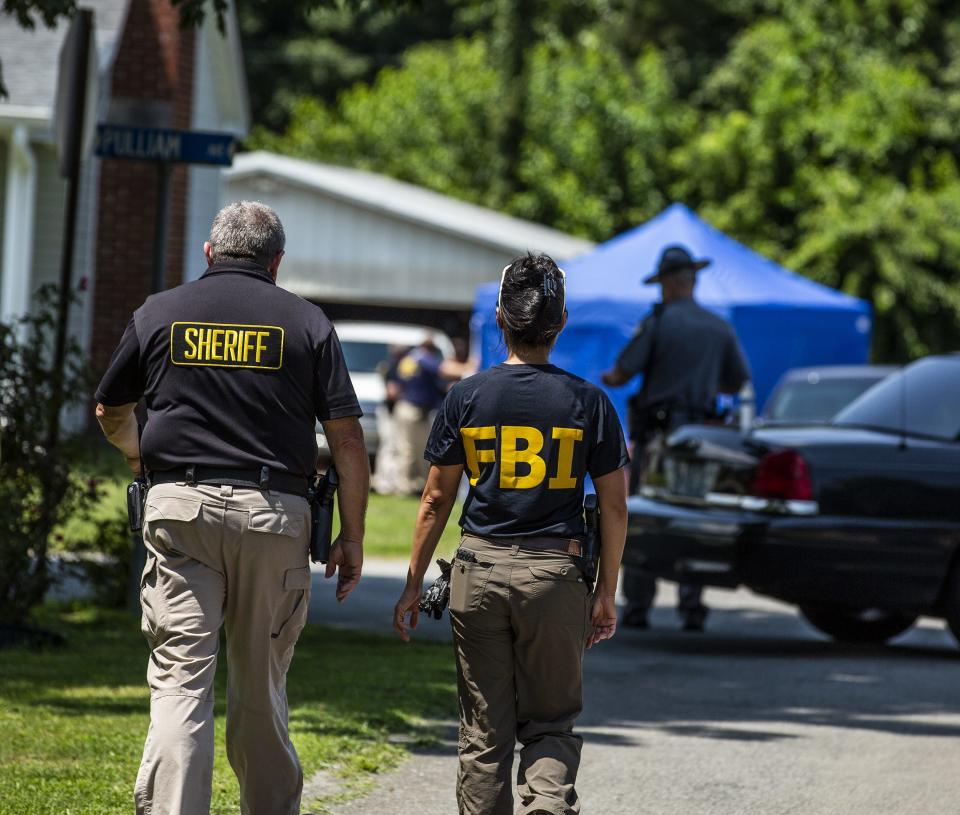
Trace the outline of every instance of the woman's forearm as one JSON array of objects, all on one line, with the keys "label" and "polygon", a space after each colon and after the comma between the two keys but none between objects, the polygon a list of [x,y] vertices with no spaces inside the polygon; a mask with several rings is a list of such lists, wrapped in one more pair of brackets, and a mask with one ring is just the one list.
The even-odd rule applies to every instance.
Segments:
[{"label": "woman's forearm", "polygon": [[612,595],[616,593],[619,570],[625,545],[627,527],[626,486],[621,469],[594,480],[597,492],[600,524],[601,540],[600,561],[598,575],[597,594]]},{"label": "woman's forearm", "polygon": [[627,516],[625,508],[621,511],[609,509],[600,513],[601,538],[600,561],[598,573],[598,593],[615,594],[622,557],[625,546],[625,540],[627,524]]},{"label": "woman's forearm", "polygon": [[419,509],[414,534],[410,565],[408,572],[408,582],[421,583],[429,567],[455,502],[456,494],[450,496],[431,492],[429,485],[423,495]]},{"label": "woman's forearm", "polygon": [[419,584],[422,580],[428,569],[455,502],[463,470],[463,465],[431,465],[427,481],[422,497],[414,532],[411,558],[408,573],[408,583]]}]

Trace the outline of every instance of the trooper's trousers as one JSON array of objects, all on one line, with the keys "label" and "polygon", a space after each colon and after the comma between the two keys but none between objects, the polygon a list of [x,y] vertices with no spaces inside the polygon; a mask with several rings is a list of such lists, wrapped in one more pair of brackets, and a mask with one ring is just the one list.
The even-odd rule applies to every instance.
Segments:
[{"label": "trooper's trousers", "polygon": [[517,788],[521,815],[542,811],[556,815],[572,815],[581,811],[575,784],[583,741],[572,729],[582,706],[582,657],[590,623],[591,597],[572,558],[560,552],[542,552],[503,546],[466,534],[460,547],[475,554],[477,563],[455,559],[451,582],[450,608],[457,664],[460,713],[458,799],[460,815],[513,815],[513,760],[516,741],[521,742]]},{"label": "trooper's trousers", "polygon": [[283,493],[205,485],[161,484],[149,489],[143,534],[148,556],[141,583],[142,627],[150,648],[147,676],[151,692],[150,725],[135,789],[136,812],[143,815],[208,815],[210,806],[214,745],[214,682],[221,630],[225,625],[228,672],[226,738],[228,758],[240,783],[242,815],[298,815],[303,778],[297,755],[289,739],[285,678],[298,637],[306,620],[311,582],[308,564],[309,506],[305,498]]}]

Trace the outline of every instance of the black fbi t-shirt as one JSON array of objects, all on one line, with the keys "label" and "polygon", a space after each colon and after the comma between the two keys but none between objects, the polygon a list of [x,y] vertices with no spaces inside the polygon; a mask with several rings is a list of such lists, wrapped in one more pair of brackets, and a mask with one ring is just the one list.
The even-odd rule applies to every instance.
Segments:
[{"label": "black fbi t-shirt", "polygon": [[239,260],[213,265],[200,279],[152,296],[135,312],[96,391],[96,400],[110,407],[145,400],[148,416],[141,442],[141,454],[148,471],[165,471],[192,465],[233,469],[257,469],[264,467],[307,477],[315,471],[317,456],[315,421],[361,415],[336,333],[322,309],[275,285],[267,270],[253,263]]},{"label": "black fbi t-shirt", "polygon": [[471,486],[459,524],[465,532],[486,537],[511,536],[542,536],[575,537],[583,534],[582,509],[585,473],[596,479],[626,465],[628,457],[620,420],[605,393],[594,385],[552,365],[500,364],[454,385],[438,411],[424,454],[426,459],[436,465],[465,465]]}]

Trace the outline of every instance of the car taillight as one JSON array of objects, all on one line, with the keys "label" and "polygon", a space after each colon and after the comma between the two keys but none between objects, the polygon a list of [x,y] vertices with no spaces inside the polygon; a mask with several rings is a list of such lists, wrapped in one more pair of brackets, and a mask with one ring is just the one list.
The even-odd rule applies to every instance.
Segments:
[{"label": "car taillight", "polygon": [[800,454],[790,449],[766,454],[760,461],[754,476],[751,488],[751,494],[760,497],[785,500],[813,500],[812,482],[808,465]]}]

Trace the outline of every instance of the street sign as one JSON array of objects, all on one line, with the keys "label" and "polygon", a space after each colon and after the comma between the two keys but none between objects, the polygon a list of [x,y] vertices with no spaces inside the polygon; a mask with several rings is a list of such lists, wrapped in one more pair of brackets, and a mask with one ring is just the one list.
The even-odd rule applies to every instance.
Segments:
[{"label": "street sign", "polygon": [[220,165],[228,166],[232,164],[235,142],[235,137],[228,133],[207,132],[135,127],[102,123],[97,129],[96,155],[100,157],[148,161]]}]

